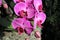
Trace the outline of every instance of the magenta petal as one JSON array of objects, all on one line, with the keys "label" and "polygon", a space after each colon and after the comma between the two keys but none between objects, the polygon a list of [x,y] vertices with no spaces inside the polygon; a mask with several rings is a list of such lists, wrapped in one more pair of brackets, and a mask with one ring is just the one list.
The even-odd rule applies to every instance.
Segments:
[{"label": "magenta petal", "polygon": [[32,0],[25,0],[26,3],[31,3]]},{"label": "magenta petal", "polygon": [[24,26],[28,28],[32,28],[30,21],[29,22],[26,18],[24,21]]},{"label": "magenta petal", "polygon": [[17,27],[20,27],[24,29],[24,24],[23,26],[24,19],[22,18],[17,18],[13,20],[12,22],[12,26],[15,30]]},{"label": "magenta petal", "polygon": [[42,21],[41,24],[43,24],[45,22],[46,18],[46,14],[44,12],[40,12],[38,15],[37,21],[41,20]]},{"label": "magenta petal", "polygon": [[35,8],[37,11],[38,12],[39,12],[38,8],[41,4],[42,6],[42,0],[34,0],[34,4]]},{"label": "magenta petal", "polygon": [[30,36],[33,30],[33,28],[26,28],[25,31],[26,34]]},{"label": "magenta petal", "polygon": [[34,21],[34,28],[36,28],[37,22],[37,21],[41,21],[39,20],[43,21],[40,23],[43,24],[45,22],[46,18],[46,14],[43,12],[39,12],[41,13],[36,13]]},{"label": "magenta petal", "polygon": [[25,34],[26,32],[29,36],[33,30],[33,28],[30,22],[31,21],[26,20],[24,23],[25,29]]},{"label": "magenta petal", "polygon": [[14,6],[15,15],[16,14],[18,16],[20,16],[18,13],[22,10],[26,11],[26,4],[22,2],[18,3]]},{"label": "magenta petal", "polygon": [[34,11],[35,12],[34,8],[32,4],[26,4],[28,5],[27,10],[27,18],[31,18],[35,15]]},{"label": "magenta petal", "polygon": [[33,17],[35,13],[34,14],[34,9],[29,8],[28,10],[27,8],[27,18],[32,18]]}]

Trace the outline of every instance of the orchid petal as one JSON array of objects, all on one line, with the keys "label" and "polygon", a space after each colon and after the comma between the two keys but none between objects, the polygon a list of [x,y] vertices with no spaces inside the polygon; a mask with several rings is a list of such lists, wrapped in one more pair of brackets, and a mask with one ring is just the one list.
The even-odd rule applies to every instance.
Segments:
[{"label": "orchid petal", "polygon": [[[42,0],[34,0],[34,4],[35,8],[37,11],[38,13],[39,11],[39,9],[43,10],[42,9],[43,5],[42,7]],[[39,8],[39,7],[40,7],[40,8]]]},{"label": "orchid petal", "polygon": [[26,20],[24,23],[25,29],[25,34],[26,32],[29,36],[33,30],[33,28],[30,22],[31,21]]},{"label": "orchid petal", "polygon": [[23,26],[24,19],[22,18],[17,18],[13,20],[12,22],[12,26],[15,30],[17,27],[20,27],[24,29],[24,24]]},{"label": "orchid petal", "polygon": [[35,12],[34,14],[35,10],[32,4],[27,4],[28,8],[27,6],[27,18],[32,18],[35,14]]},{"label": "orchid petal", "polygon": [[18,17],[19,15],[20,17],[19,12],[22,10],[26,11],[26,4],[22,2],[18,3],[14,6],[14,8],[15,13]]},{"label": "orchid petal", "polygon": [[43,24],[45,22],[46,18],[46,14],[43,12],[39,12],[41,13],[36,13],[35,15],[34,24],[34,28],[36,28],[37,22],[41,20],[42,21],[41,24]]}]

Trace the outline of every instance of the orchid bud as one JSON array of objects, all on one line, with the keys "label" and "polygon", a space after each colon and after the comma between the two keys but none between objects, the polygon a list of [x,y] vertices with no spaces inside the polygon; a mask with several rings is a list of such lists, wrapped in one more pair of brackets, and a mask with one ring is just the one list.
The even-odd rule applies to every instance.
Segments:
[{"label": "orchid bud", "polygon": [[3,6],[6,10],[8,7],[8,6],[5,2],[5,4],[3,4]]},{"label": "orchid bud", "polygon": [[41,36],[40,32],[38,31],[37,30],[34,34],[36,38],[40,38]]},{"label": "orchid bud", "polygon": [[25,38],[25,40],[29,40],[29,38]]}]

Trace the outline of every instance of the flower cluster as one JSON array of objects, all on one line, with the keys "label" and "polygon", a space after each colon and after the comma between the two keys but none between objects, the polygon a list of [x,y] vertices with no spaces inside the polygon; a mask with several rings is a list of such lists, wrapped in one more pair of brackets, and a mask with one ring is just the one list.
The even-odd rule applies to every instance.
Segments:
[{"label": "flower cluster", "polygon": [[[36,25],[37,26],[42,29],[43,26],[41,25],[45,22],[46,18],[46,14],[45,14],[42,9],[43,7],[42,0],[13,0],[16,5],[14,7],[14,11],[15,13],[18,17],[13,20],[12,23],[12,27],[16,30],[17,30],[19,34],[22,34],[24,32],[28,35],[30,35],[32,31],[34,31],[36,29]],[[34,21],[34,25],[31,24],[31,21]]]}]

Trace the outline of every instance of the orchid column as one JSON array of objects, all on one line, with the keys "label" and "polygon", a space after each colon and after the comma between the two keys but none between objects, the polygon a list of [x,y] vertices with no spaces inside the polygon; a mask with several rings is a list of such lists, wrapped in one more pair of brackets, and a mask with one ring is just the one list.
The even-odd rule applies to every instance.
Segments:
[{"label": "orchid column", "polygon": [[[42,7],[43,9],[42,0],[12,0],[14,1],[16,5],[15,4],[14,9],[15,13],[18,17],[13,20],[12,23],[12,27],[16,30],[17,30],[19,34],[22,34],[24,31],[29,37],[33,31],[36,30],[37,27],[36,26],[38,26],[38,28],[42,29],[43,28],[42,24],[44,23],[46,19],[46,14],[43,12]],[[34,35],[35,35],[36,38],[40,38],[40,40],[41,40],[41,33],[39,31],[35,31]],[[34,23],[34,25],[32,24],[31,23],[32,20]]]}]

